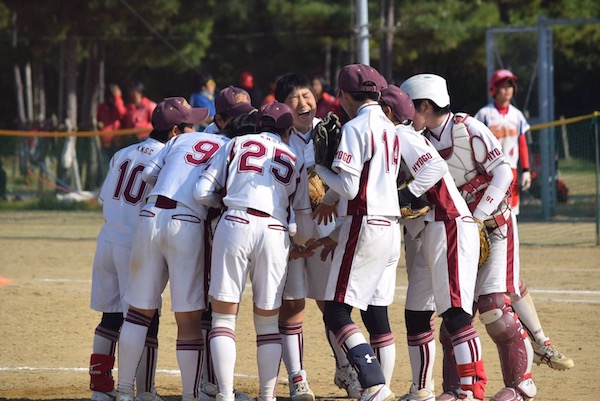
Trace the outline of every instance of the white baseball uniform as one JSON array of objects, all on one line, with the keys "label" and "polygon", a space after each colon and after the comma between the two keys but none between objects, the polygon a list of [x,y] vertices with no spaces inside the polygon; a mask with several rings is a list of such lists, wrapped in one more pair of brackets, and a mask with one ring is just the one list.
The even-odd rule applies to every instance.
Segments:
[{"label": "white baseball uniform", "polygon": [[452,307],[460,307],[471,315],[476,281],[479,249],[473,245],[479,242],[478,229],[466,204],[459,192],[444,160],[426,138],[418,134],[410,126],[398,125],[396,132],[399,138],[402,151],[402,168],[399,179],[399,183],[414,178],[408,185],[409,190],[417,197],[425,195],[432,208],[424,217],[411,220],[403,220],[406,230],[404,237],[407,263],[408,283],[406,309],[416,311],[437,310],[439,315]]},{"label": "white baseball uniform", "polygon": [[197,132],[180,135],[170,140],[162,151],[153,158],[144,172],[144,180],[156,183],[148,198],[148,203],[141,212],[133,245],[130,273],[130,284],[126,293],[126,299],[131,305],[143,309],[155,309],[169,280],[173,312],[187,312],[205,309],[206,305],[204,253],[204,223],[207,212],[206,207],[195,200],[193,192],[200,175],[209,160],[226,141],[223,136]]},{"label": "white baseball uniform", "polygon": [[[452,176],[474,217],[482,219],[488,228],[492,243],[492,251],[488,260],[478,272],[475,299],[481,294],[512,292],[518,293],[519,273],[519,248],[517,228],[515,223],[514,214],[506,202],[507,195],[512,177],[500,144],[488,128],[481,122],[474,118],[460,114],[455,116],[451,112],[440,126],[430,130],[426,130],[424,134],[447,162]],[[504,173],[504,169],[508,170],[508,181]]]},{"label": "white baseball uniform", "polygon": [[151,186],[142,180],[142,172],[150,159],[165,146],[162,142],[149,138],[139,143],[131,145],[116,152],[111,159],[108,172],[99,195],[99,201],[102,205],[105,221],[99,233],[92,274],[91,308],[104,313],[115,313],[127,311],[129,305],[121,300],[128,282],[131,245],[139,213],[143,206]]},{"label": "white baseball uniform", "polygon": [[[323,300],[325,296],[326,285],[329,274],[331,259],[321,260],[320,255],[317,253],[309,258],[297,258],[288,262],[288,272],[286,282],[284,288],[283,299],[290,300],[309,298]],[[302,133],[295,129],[292,129],[289,142],[289,146],[297,156],[297,163],[304,164],[305,169],[301,175],[302,180],[308,180],[307,170],[315,165],[314,145],[311,136],[312,130]],[[312,226],[311,233],[311,238],[321,238],[328,235],[334,229],[335,225],[332,221],[326,225],[322,223],[318,225],[315,220],[310,219],[308,223]],[[316,118],[313,121],[313,127],[321,120]],[[305,212],[310,215],[310,209]]]},{"label": "white baseball uniform", "polygon": [[492,102],[479,110],[474,117],[485,124],[499,141],[502,147],[506,159],[513,171],[513,181],[511,187],[511,194],[510,203],[512,208],[518,215],[519,198],[518,165],[525,169],[529,169],[529,154],[525,134],[530,129],[530,125],[520,110],[509,104],[505,114],[499,111]]},{"label": "white baseball uniform", "polygon": [[[216,154],[199,181],[196,190],[197,199],[203,199],[207,194],[226,189],[226,194],[222,200],[227,209],[223,214],[217,226],[214,238],[211,271],[210,296],[219,301],[240,303],[246,280],[250,274],[255,305],[261,309],[270,310],[280,308],[283,288],[286,277],[290,242],[289,233],[290,206],[298,215],[310,211],[307,184],[301,185],[300,176],[305,173],[303,165],[297,164],[296,154],[275,134],[264,132],[234,138]],[[306,228],[298,225],[298,235],[303,235]]]},{"label": "white baseball uniform", "polygon": [[[338,176],[317,165],[317,172],[331,188],[340,194],[338,205],[338,244],[335,250],[327,286],[325,300],[341,302],[365,311],[369,306],[388,306],[394,300],[396,267],[400,254],[399,208],[396,182],[400,163],[400,145],[395,133],[395,127],[387,118],[377,102],[368,102],[359,108],[356,116],[343,126],[341,140],[331,168],[340,175]],[[339,177],[355,180],[357,188],[347,188],[339,183]]]}]

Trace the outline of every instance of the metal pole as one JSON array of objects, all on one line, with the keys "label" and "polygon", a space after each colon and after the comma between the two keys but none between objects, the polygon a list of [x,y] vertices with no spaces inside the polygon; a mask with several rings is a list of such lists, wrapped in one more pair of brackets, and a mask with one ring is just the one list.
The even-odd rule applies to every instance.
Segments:
[{"label": "metal pole", "polygon": [[[486,57],[487,69],[486,84],[492,75],[495,69],[494,55],[495,45],[494,34],[492,30],[488,29],[486,32]],[[486,90],[488,101],[488,103],[492,103],[493,99],[488,91]]]},{"label": "metal pole", "polygon": [[594,126],[595,148],[595,156],[596,178],[596,239],[596,245],[600,247],[600,147],[599,128],[598,130],[600,116],[596,115],[593,119]]},{"label": "metal pole", "polygon": [[[548,79],[548,65],[546,41],[545,17],[540,16],[538,20],[538,58],[539,80],[539,97],[538,101],[540,122],[545,123],[549,122],[549,114],[548,103],[550,95],[548,91],[549,89],[547,85]],[[540,135],[540,153],[541,173],[540,182],[541,186],[542,216],[545,219],[549,219],[552,213],[552,203],[550,185],[552,179],[550,166],[554,161],[550,141],[551,129],[546,128],[541,130]]]},{"label": "metal pole", "polygon": [[370,65],[369,42],[368,15],[368,5],[367,0],[356,0],[357,16],[357,58],[358,62],[366,65]]}]

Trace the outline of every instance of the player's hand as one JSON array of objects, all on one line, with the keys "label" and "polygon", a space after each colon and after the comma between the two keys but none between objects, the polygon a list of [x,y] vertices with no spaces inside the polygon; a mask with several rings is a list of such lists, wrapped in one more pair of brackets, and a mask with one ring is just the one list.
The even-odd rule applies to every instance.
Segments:
[{"label": "player's hand", "polygon": [[524,191],[528,190],[531,186],[531,173],[528,171],[523,171],[521,175],[521,190]]},{"label": "player's hand", "polygon": [[292,260],[300,258],[304,258],[309,257],[314,255],[314,252],[312,250],[308,250],[306,246],[298,245],[292,242],[291,246],[290,247],[290,252],[289,259]]},{"label": "player's hand", "polygon": [[337,210],[336,205],[328,205],[324,203],[320,203],[312,213],[312,218],[317,220],[317,224],[321,224],[323,221],[325,225],[334,221],[337,216]]},{"label": "player's hand", "polygon": [[318,239],[310,239],[304,246],[309,250],[313,250],[319,247],[323,246],[323,250],[321,252],[320,257],[321,255],[321,260],[325,261],[328,255],[333,252],[338,243],[329,236]]}]

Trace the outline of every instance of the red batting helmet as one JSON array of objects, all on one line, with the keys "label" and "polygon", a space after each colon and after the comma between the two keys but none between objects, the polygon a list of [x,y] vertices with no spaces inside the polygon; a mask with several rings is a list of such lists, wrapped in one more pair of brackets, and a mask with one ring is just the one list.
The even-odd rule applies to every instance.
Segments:
[{"label": "red batting helmet", "polygon": [[494,72],[489,80],[488,87],[491,96],[493,97],[496,95],[498,87],[501,84],[508,81],[511,83],[515,90],[515,95],[517,88],[517,83],[518,77],[510,71],[506,69],[499,69]]}]

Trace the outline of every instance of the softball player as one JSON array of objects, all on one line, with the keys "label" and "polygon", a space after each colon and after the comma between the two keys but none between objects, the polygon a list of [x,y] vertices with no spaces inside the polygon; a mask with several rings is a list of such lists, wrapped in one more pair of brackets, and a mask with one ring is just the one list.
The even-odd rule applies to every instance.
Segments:
[{"label": "softball player", "polygon": [[362,390],[360,401],[386,401],[394,398],[394,394],[386,384],[386,379],[375,352],[351,318],[352,307],[359,308],[368,331],[373,336],[391,333],[386,307],[391,304],[394,298],[396,266],[400,255],[400,232],[398,220],[400,215],[396,185],[399,166],[400,149],[395,140],[394,126],[385,116],[377,101],[382,87],[382,76],[372,67],[361,64],[354,64],[343,67],[339,75],[338,82],[342,107],[351,118],[342,128],[341,140],[330,171],[326,166],[317,166],[317,172],[330,188],[339,194],[337,227],[329,236],[316,241],[315,245],[328,245],[337,241],[325,295],[324,320],[327,328],[335,333],[337,341],[347,354],[347,358],[357,371]]},{"label": "softball player", "polygon": [[[293,121],[293,112],[286,104],[275,102],[262,106],[257,115],[257,126],[263,133],[236,137],[217,153],[198,183],[195,192],[196,198],[208,206],[224,205],[226,209],[217,225],[212,250],[210,294],[213,313],[209,342],[219,389],[216,400],[234,401],[233,383],[236,355],[235,332],[236,316],[247,276],[251,277],[254,303],[254,320],[257,337],[257,357],[260,386],[259,400],[273,401],[282,351],[278,323],[278,315],[286,275],[291,233],[299,237],[298,243],[306,242],[306,229],[300,219],[296,230],[288,212],[291,206],[297,215],[307,214],[310,209],[307,184],[301,185],[300,176],[305,168],[298,164],[295,154],[284,142],[288,140]],[[226,189],[226,194],[222,199],[218,192]]]},{"label": "softball player", "polygon": [[[141,179],[141,173],[149,160],[163,148],[165,142],[174,134],[153,130],[148,139],[120,150],[111,158],[109,170],[102,187],[98,200],[102,204],[105,221],[99,233],[92,274],[91,308],[103,313],[100,324],[96,327],[93,344],[93,352],[90,359],[90,389],[93,390],[92,401],[113,401],[115,397],[112,369],[114,365],[116,346],[123,319],[123,313],[129,306],[121,299],[128,281],[131,246],[138,215],[144,204],[147,195],[151,187]],[[138,396],[144,401],[158,400],[154,386],[158,341],[158,313],[153,317],[146,339],[144,349],[136,379]]]},{"label": "softball player", "polygon": [[[303,332],[302,325],[305,307],[305,297],[316,299],[321,311],[324,304],[325,288],[330,267],[330,259],[323,260],[317,255],[288,261],[288,273],[284,290],[279,325],[282,338],[283,358],[289,377],[290,398],[294,401],[314,401],[314,393],[310,390],[306,373],[303,368]],[[321,120],[315,118],[316,106],[316,97],[310,80],[304,75],[297,73],[289,73],[281,76],[277,81],[274,93],[276,100],[286,104],[294,111],[294,125],[290,135],[289,145],[297,156],[298,162],[306,166],[300,179],[308,180],[308,169],[312,170],[315,164],[314,146],[311,137],[313,128]],[[334,381],[340,388],[345,388],[351,397],[357,397],[361,388],[356,385],[357,380],[356,374],[335,341],[330,342],[336,356],[336,373]],[[312,237],[319,238],[326,236],[333,230],[334,224],[319,224],[309,218],[308,224],[312,227]]]},{"label": "softball player", "polygon": [[[508,294],[518,292],[519,273],[518,236],[515,217],[506,201],[507,195],[512,179],[512,172],[501,150],[501,145],[485,125],[477,120],[465,115],[455,115],[450,112],[450,100],[445,79],[433,74],[419,74],[408,79],[400,87],[412,98],[416,110],[413,125],[416,130],[425,129],[424,135],[446,160],[453,178],[475,219],[483,224],[483,228],[489,232],[492,242],[491,255],[478,272],[475,294],[479,316],[488,333],[497,346],[501,362],[505,387],[493,396],[492,400],[514,401],[533,398],[538,392],[531,377],[533,351],[523,327],[513,311]],[[456,345],[465,338],[461,331],[453,332],[453,328],[446,325],[452,344],[443,343],[445,353],[454,350],[459,375],[464,376]],[[443,400],[458,400],[460,395],[455,388],[456,383],[444,382]],[[466,386],[462,377],[459,391],[468,391],[477,399],[483,399],[483,391],[477,391],[477,387]],[[470,372],[478,370],[469,368]]]},{"label": "softball player", "polygon": [[170,140],[166,145],[149,163],[143,172],[144,181],[155,185],[149,195],[147,204],[140,213],[133,242],[128,286],[124,298],[130,306],[122,328],[119,343],[119,378],[117,401],[128,401],[132,399],[133,380],[141,352],[141,345],[152,316],[160,305],[161,295],[169,280],[170,284],[172,306],[178,326],[176,351],[181,373],[183,401],[188,401],[198,397],[198,381],[204,346],[201,330],[201,313],[206,307],[203,236],[206,208],[194,200],[193,190],[200,173],[206,163],[226,140],[211,134],[193,132],[193,125],[202,121],[208,116],[208,110],[203,108],[192,108],[183,97],[165,98],[153,113],[153,124],[157,130],[185,133]]},{"label": "softball player", "polygon": [[[487,125],[490,130],[500,142],[506,158],[512,169],[513,175],[510,204],[515,214],[519,215],[519,193],[518,166],[520,165],[522,173],[520,182],[521,190],[526,191],[531,185],[531,179],[528,147],[526,138],[526,134],[530,127],[522,112],[510,103],[517,90],[517,76],[507,69],[501,69],[494,72],[488,83],[488,90],[494,101],[478,111],[475,117]],[[520,297],[515,294],[512,297],[512,304],[531,339],[534,351],[534,362],[538,364],[544,363],[554,369],[561,370],[569,369],[574,366],[573,360],[567,357],[557,350],[544,332],[533,301],[525,283],[520,281]]]},{"label": "softball player", "polygon": [[454,353],[457,357],[456,368],[462,371],[471,370],[479,374],[462,374],[465,387],[458,391],[484,395],[485,375],[479,337],[471,322],[472,309],[479,256],[478,248],[471,245],[479,242],[478,230],[466,203],[459,192],[444,160],[426,138],[418,134],[410,125],[415,115],[413,103],[409,96],[396,86],[390,85],[382,91],[380,103],[385,113],[396,126],[396,133],[400,144],[402,165],[398,183],[409,182],[400,192],[401,204],[403,199],[419,198],[424,196],[432,207],[424,217],[404,221],[408,283],[405,310],[409,357],[411,364],[413,381],[409,393],[399,399],[405,401],[435,401],[433,370],[436,350],[432,317],[435,310],[442,317],[446,326],[451,327],[453,332],[460,332],[467,341],[456,343]]}]

